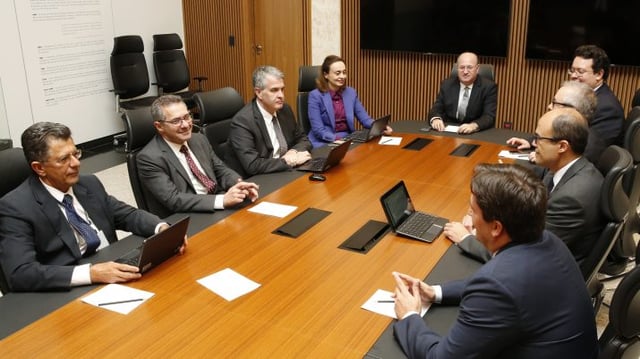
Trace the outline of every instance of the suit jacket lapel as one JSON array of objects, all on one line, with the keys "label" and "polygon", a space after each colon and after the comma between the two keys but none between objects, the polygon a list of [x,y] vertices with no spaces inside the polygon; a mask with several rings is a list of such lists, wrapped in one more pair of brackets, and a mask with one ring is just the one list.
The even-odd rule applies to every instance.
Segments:
[{"label": "suit jacket lapel", "polygon": [[585,165],[585,161],[584,157],[580,157],[564,174],[559,182],[554,188],[559,188],[565,183],[579,172]]},{"label": "suit jacket lapel", "polygon": [[217,183],[214,170],[211,166],[211,162],[207,159],[207,155],[204,152],[204,150],[197,141],[193,141],[193,136],[188,142],[188,144],[191,149],[193,154],[197,159],[204,171],[207,176]]},{"label": "suit jacket lapel", "polygon": [[[331,128],[335,131],[335,115],[331,97],[329,91],[325,91],[327,92],[322,93],[322,102],[329,116]],[[346,107],[345,110],[346,112]]]},{"label": "suit jacket lapel", "polygon": [[184,167],[173,151],[166,142],[160,135],[155,135],[154,139],[158,148],[162,153],[162,157],[166,159],[170,165],[174,167],[177,171],[183,178],[188,185],[195,191],[192,184],[189,176]]},{"label": "suit jacket lapel", "polygon": [[355,130],[354,119],[354,105],[353,96],[345,91],[343,91],[342,95],[346,118],[348,127],[351,133]]},{"label": "suit jacket lapel", "polygon": [[273,154],[274,149],[265,124],[265,119],[264,119],[256,102],[258,100],[254,99],[252,103],[253,115],[259,130],[261,134],[263,143],[265,144],[268,151],[270,155]]},{"label": "suit jacket lapel", "polygon": [[29,184],[32,190],[33,195],[47,219],[57,235],[69,249],[72,254],[78,259],[82,257],[74,232],[66,219],[62,213],[57,201],[51,195],[40,181],[38,177],[34,175],[29,178]]}]

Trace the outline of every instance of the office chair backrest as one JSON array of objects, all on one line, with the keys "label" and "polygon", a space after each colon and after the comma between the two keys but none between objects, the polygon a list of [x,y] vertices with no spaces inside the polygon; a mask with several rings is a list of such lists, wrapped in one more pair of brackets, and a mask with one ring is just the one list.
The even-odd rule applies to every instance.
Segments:
[{"label": "office chair backrest", "polygon": [[[495,77],[494,66],[491,64],[479,64],[479,67],[478,74],[484,78],[489,79],[492,81],[495,81]],[[457,77],[458,75],[458,68],[457,63],[454,63],[451,70],[450,76],[453,77]]]},{"label": "office chair backrest", "polygon": [[161,89],[162,93],[174,93],[185,89],[189,86],[190,78],[189,70],[183,50],[183,44],[181,39],[177,33],[170,34],[159,34],[153,35],[154,45],[153,54],[154,68],[158,85]]},{"label": "office chair backrest", "polygon": [[629,206],[629,201],[622,184],[624,175],[631,169],[632,163],[631,155],[624,149],[618,146],[612,145],[607,148],[601,156],[596,166],[602,174],[604,178],[600,194],[600,200],[601,212],[605,218],[606,223],[604,228],[589,254],[582,262],[580,266],[583,275],[587,283],[591,282],[602,265],[615,242],[619,237],[622,225],[626,217]]},{"label": "office chair backrest", "polygon": [[2,174],[0,177],[0,198],[15,188],[30,176],[33,172],[24,155],[22,148],[11,148],[0,151],[0,171]]},{"label": "office chair backrest", "polygon": [[633,98],[632,101],[631,106],[633,107],[640,106],[640,89],[638,89],[635,93]]},{"label": "office chair backrest", "polygon": [[629,197],[629,212],[627,220],[624,225],[622,239],[619,246],[615,247],[619,256],[626,257],[634,257],[636,250],[636,243],[634,239],[634,234],[640,232],[640,218],[637,209],[640,204],[640,106],[635,106],[629,113],[625,122],[625,128],[624,147],[631,155],[633,159],[633,167],[624,178],[623,184],[626,192]]},{"label": "office chair backrest", "polygon": [[149,77],[146,63],[143,52],[144,50],[144,45],[141,37],[136,35],[114,37],[114,44],[110,59],[112,80],[115,92],[122,99],[130,99],[145,94],[149,89]]},{"label": "office chair backrest", "polygon": [[140,109],[124,110],[122,116],[125,124],[127,139],[125,148],[128,173],[130,182],[138,208],[145,210],[149,210],[149,200],[150,194],[147,193],[139,178],[136,159],[137,153],[157,134],[149,108],[138,108]]},{"label": "office chair backrest", "polygon": [[203,133],[209,141],[216,155],[220,158],[231,168],[237,172],[243,177],[245,174],[237,158],[228,141],[232,119],[237,112],[244,107],[244,101],[241,95],[232,87],[225,87],[214,91],[202,92],[194,94],[193,99],[199,111],[200,119],[200,124]]},{"label": "office chair backrest", "polygon": [[308,114],[308,100],[309,92],[315,89],[316,85],[315,81],[320,72],[321,66],[300,66],[299,71],[298,92],[296,100],[298,120],[304,132],[308,134],[311,129]]},{"label": "office chair backrest", "polygon": [[622,280],[617,287],[612,298],[609,310],[609,322],[599,340],[600,350],[600,359],[634,358],[640,358],[640,266],[635,266]]}]

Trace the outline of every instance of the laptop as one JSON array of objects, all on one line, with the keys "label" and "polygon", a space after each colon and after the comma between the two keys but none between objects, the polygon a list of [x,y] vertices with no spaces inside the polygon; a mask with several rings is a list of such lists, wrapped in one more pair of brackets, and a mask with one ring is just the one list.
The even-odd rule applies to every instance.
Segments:
[{"label": "laptop", "polygon": [[403,181],[401,181],[380,197],[380,200],[386,216],[391,227],[398,235],[426,242],[432,242],[442,233],[444,225],[449,222],[447,219],[422,212],[416,211],[413,205],[407,189]]},{"label": "laptop", "polygon": [[138,267],[140,273],[144,273],[168,259],[174,255],[177,254],[184,241],[190,219],[190,217],[185,217],[168,228],[144,240],[143,244],[139,247],[134,249],[117,259],[116,262],[127,264]]},{"label": "laptop", "polygon": [[344,140],[352,140],[353,142],[364,143],[369,141],[382,135],[388,124],[391,118],[390,114],[377,119],[373,123],[370,129],[365,129],[353,132],[345,137]]},{"label": "laptop", "polygon": [[302,165],[296,168],[301,171],[321,173],[325,172],[329,169],[339,164],[346,154],[352,141],[351,140],[347,140],[337,146],[331,147],[327,156],[325,157],[319,157],[313,158],[309,161]]}]

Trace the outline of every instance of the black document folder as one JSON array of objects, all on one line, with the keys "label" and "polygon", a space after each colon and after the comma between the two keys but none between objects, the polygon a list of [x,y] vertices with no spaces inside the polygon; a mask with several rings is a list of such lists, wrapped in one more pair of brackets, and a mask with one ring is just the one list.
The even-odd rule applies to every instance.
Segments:
[{"label": "black document folder", "polygon": [[330,214],[331,212],[313,208],[307,208],[307,209],[278,228],[272,233],[296,238],[302,234],[314,225]]}]

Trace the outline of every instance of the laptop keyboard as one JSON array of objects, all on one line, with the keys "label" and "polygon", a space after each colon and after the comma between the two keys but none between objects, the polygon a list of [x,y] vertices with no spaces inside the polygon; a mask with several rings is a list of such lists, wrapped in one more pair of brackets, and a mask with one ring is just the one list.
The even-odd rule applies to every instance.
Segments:
[{"label": "laptop keyboard", "polygon": [[136,266],[138,265],[139,258],[141,253],[140,248],[137,248],[127,253],[121,257],[115,260],[115,262]]},{"label": "laptop keyboard", "polygon": [[360,130],[352,133],[343,138],[343,140],[351,140],[354,142],[365,142],[368,138],[369,131],[367,130]]},{"label": "laptop keyboard", "polygon": [[402,223],[399,229],[405,234],[414,236],[422,238],[423,234],[428,231],[430,227],[434,224],[437,219],[437,217],[429,215],[425,213],[419,212],[415,212],[408,218]]},{"label": "laptop keyboard", "polygon": [[319,158],[314,158],[309,161],[308,165],[308,169],[309,171],[318,172],[323,171],[326,160],[326,158],[322,157],[317,157]]}]

